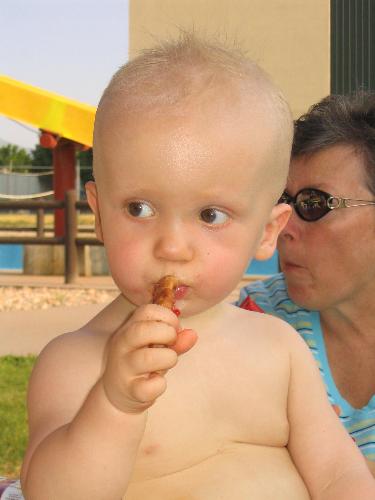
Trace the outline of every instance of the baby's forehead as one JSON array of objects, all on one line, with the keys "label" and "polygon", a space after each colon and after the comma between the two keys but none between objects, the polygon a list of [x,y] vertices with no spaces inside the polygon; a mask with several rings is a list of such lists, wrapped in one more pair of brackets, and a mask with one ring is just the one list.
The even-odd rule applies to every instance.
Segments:
[{"label": "baby's forehead", "polygon": [[94,132],[94,145],[109,129],[113,129],[115,120],[125,129],[130,128],[132,116],[145,116],[150,117],[171,116],[187,120],[198,110],[203,115],[214,119],[227,119],[236,114],[247,117],[249,124],[256,117],[260,124],[269,120],[270,136],[272,129],[277,130],[282,141],[290,141],[292,125],[289,108],[281,93],[268,76],[258,65],[245,56],[238,47],[205,40],[192,33],[184,33],[179,39],[163,42],[149,50],[145,51],[119,69],[109,83],[99,104]]},{"label": "baby's forehead", "polygon": [[[164,180],[178,177],[180,182],[185,183],[193,176],[199,186],[204,185],[212,195],[211,187],[219,187],[224,182],[224,191],[235,184],[238,196],[242,191],[248,193],[248,186],[254,186],[256,192],[260,192],[267,183],[267,179],[282,176],[281,185],[285,182],[287,159],[284,166],[277,166],[284,161],[276,156],[276,131],[275,122],[268,110],[264,108],[254,96],[235,97],[219,93],[209,100],[206,96],[186,101],[183,106],[160,106],[152,110],[122,110],[120,102],[113,100],[98,124],[94,146],[94,169],[96,179],[114,188],[117,184],[116,178],[123,177],[127,179],[127,186],[145,187],[147,180],[155,184],[162,184],[165,190]],[[283,189],[276,187],[279,196]],[[157,177],[148,177],[151,172]]]},{"label": "baby's forehead", "polygon": [[186,127],[195,122],[205,123],[209,126],[214,125],[228,125],[237,129],[239,133],[249,133],[251,129],[267,127],[269,141],[278,126],[278,121],[273,114],[273,106],[267,100],[261,92],[254,88],[246,88],[238,85],[222,84],[205,89],[201,89],[195,93],[186,95],[177,100],[171,99],[171,101],[152,98],[138,90],[138,97],[129,99],[128,95],[120,91],[109,94],[102,101],[96,119],[94,137],[96,143],[104,135],[117,136],[121,133],[127,135],[155,123],[171,123],[170,130]]},{"label": "baby's forehead", "polygon": [[275,132],[267,115],[262,108],[241,103],[219,101],[202,103],[192,102],[184,107],[159,109],[157,113],[122,113],[114,106],[101,125],[94,150],[94,165],[106,170],[108,174],[119,175],[120,171],[125,175],[143,182],[141,175],[152,171],[159,173],[160,178],[173,177],[178,173],[181,177],[193,175],[199,180],[208,175],[212,175],[212,182],[216,181],[216,176],[224,175],[228,172],[235,176],[240,175],[247,184],[253,173],[261,174],[262,166],[268,164],[272,159]]},{"label": "baby's forehead", "polygon": [[132,109],[122,108],[121,99],[114,99],[101,115],[101,120],[97,123],[94,156],[100,150],[104,155],[109,150],[118,150],[124,152],[124,144],[127,154],[143,156],[143,149],[153,150],[158,155],[173,147],[183,150],[190,147],[199,160],[199,156],[208,154],[217,155],[226,155],[234,153],[249,156],[253,150],[264,149],[268,151],[275,142],[276,129],[274,120],[270,119],[270,113],[252,96],[236,96],[221,92],[212,93],[208,95],[200,95],[175,105],[166,105],[149,108]]},{"label": "baby's forehead", "polygon": [[286,176],[286,171],[289,160],[291,141],[291,123],[289,111],[264,78],[239,78],[237,74],[220,73],[214,78],[205,78],[200,74],[196,80],[188,74],[186,86],[184,79],[158,81],[155,85],[141,80],[136,87],[130,88],[117,82],[105,92],[98,108],[94,131],[94,174],[106,167],[111,150],[130,156],[125,150],[132,150],[133,157],[143,154],[143,148],[152,143],[157,154],[163,151],[163,145],[172,145],[172,138],[177,137],[173,148],[184,147],[183,142],[178,142],[179,137],[189,138],[188,145],[198,155],[210,154],[209,149],[218,159],[221,155],[250,157],[257,154],[257,164],[268,163],[278,175]]}]

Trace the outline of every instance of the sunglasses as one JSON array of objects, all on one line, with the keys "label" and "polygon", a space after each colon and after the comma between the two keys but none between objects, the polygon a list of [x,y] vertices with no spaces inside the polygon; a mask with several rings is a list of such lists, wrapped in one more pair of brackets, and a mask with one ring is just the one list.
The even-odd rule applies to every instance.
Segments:
[{"label": "sunglasses", "polygon": [[285,203],[293,206],[298,216],[306,222],[313,222],[322,218],[332,210],[341,208],[360,207],[360,206],[375,205],[375,201],[359,200],[334,196],[326,192],[312,188],[305,188],[301,190],[293,197],[285,191],[279,199],[278,203]]}]

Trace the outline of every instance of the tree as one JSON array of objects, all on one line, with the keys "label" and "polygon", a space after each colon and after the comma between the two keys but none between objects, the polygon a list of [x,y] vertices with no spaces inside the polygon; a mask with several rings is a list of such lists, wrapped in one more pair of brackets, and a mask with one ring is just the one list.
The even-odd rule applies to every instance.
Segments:
[{"label": "tree", "polygon": [[32,149],[31,154],[32,158],[31,165],[36,166],[47,166],[52,167],[53,160],[52,159],[52,150],[50,149],[44,148],[38,144],[37,144],[33,150]]},{"label": "tree", "polygon": [[91,147],[90,149],[78,152],[78,158],[80,166],[80,175],[81,185],[84,186],[86,182],[93,179],[92,173],[93,155],[93,151]]},{"label": "tree", "polygon": [[[32,171],[34,172],[39,171],[37,167],[49,167],[53,170],[53,150],[51,149],[45,148],[38,144],[37,144],[31,152],[31,165],[34,167]],[[92,155],[92,148],[81,151],[77,150],[76,159],[77,157],[77,164],[79,164],[80,185],[84,186],[87,181],[92,179],[92,164],[93,160]],[[40,168],[40,171],[44,171],[46,169]],[[80,194],[83,196],[83,193]]]},{"label": "tree", "polygon": [[[37,144],[31,152],[32,159],[31,164],[34,166],[52,166],[53,162],[53,153],[51,149],[44,148],[38,144]],[[78,152],[77,155],[79,162],[81,166],[92,166],[92,149],[90,149]]]},{"label": "tree", "polygon": [[81,166],[88,166],[92,167],[93,161],[93,157],[92,148],[89,148],[89,149],[81,151],[78,154],[79,161]]},{"label": "tree", "polygon": [[12,144],[8,144],[0,147],[0,165],[9,167],[11,169],[15,166],[26,166],[30,165],[31,161],[31,157],[25,149]]}]

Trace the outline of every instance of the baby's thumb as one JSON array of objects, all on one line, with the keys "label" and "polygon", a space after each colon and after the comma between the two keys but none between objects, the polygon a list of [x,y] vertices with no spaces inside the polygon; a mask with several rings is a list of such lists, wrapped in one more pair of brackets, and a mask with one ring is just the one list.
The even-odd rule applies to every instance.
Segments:
[{"label": "baby's thumb", "polygon": [[189,329],[185,329],[178,332],[177,339],[176,343],[169,347],[174,350],[178,355],[183,354],[189,350],[194,346],[198,339],[197,333],[193,330]]}]

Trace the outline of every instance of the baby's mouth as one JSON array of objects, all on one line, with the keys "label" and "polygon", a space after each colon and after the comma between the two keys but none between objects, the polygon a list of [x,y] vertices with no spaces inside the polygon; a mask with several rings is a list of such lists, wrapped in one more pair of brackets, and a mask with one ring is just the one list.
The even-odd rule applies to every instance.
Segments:
[{"label": "baby's mouth", "polygon": [[176,287],[175,294],[175,299],[176,301],[184,299],[188,292],[189,288],[187,285],[181,284]]}]

